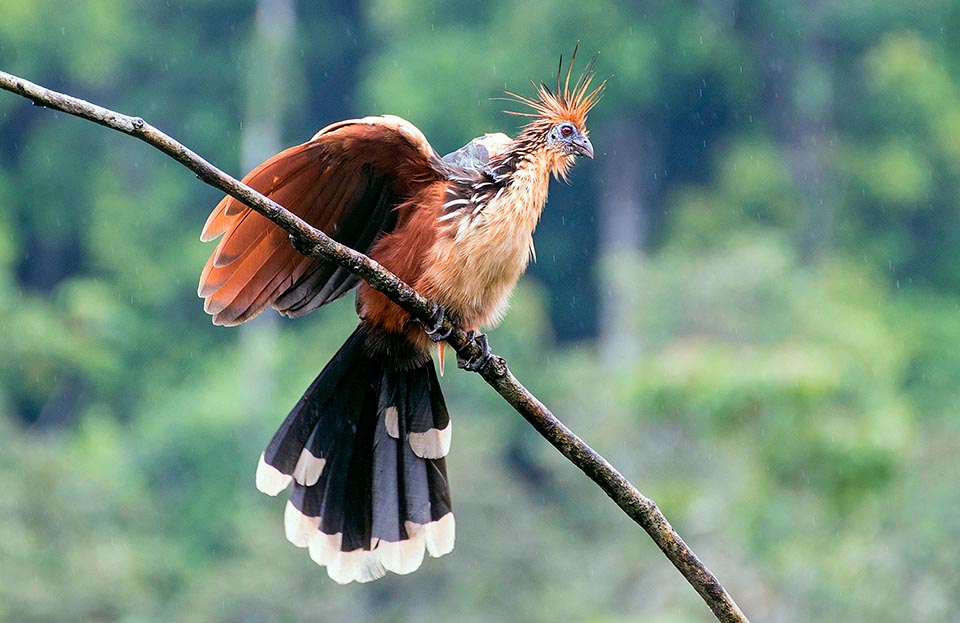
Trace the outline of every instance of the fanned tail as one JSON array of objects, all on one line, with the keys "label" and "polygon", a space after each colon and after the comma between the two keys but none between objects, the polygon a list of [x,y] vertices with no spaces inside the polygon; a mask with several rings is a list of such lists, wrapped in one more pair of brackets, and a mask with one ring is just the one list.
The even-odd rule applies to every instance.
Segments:
[{"label": "fanned tail", "polygon": [[340,583],[372,581],[391,571],[402,575],[420,567],[425,551],[436,558],[453,549],[455,530],[444,458],[450,448],[450,422],[434,368],[430,359],[412,367],[394,366],[369,352],[368,330],[362,323],[326,366],[282,424],[261,457],[257,472],[257,488],[274,496],[293,483],[284,519],[286,536],[294,545],[307,548],[315,562],[326,567],[331,578]]}]

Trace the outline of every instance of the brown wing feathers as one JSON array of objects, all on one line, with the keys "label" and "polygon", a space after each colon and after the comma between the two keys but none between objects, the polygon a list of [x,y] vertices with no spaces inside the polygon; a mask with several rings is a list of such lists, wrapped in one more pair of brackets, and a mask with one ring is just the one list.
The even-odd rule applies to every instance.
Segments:
[{"label": "brown wing feathers", "polygon": [[[349,200],[350,205],[367,206],[364,218],[339,219],[331,223],[330,232],[333,238],[363,252],[369,252],[375,240],[384,232],[392,231],[397,221],[397,206],[399,201],[382,174],[370,168],[362,177],[362,182],[355,191],[355,196]],[[275,307],[282,313],[289,316],[302,315],[347,293],[359,282],[357,277],[336,265],[326,262],[314,262],[303,276],[276,300]]]},{"label": "brown wing feathers", "polygon": [[[255,212],[246,208],[238,211],[228,204],[223,211],[223,217],[230,220],[220,245],[208,262],[209,272],[202,277],[201,296],[206,296],[205,310],[214,315],[214,322],[220,324],[237,324],[255,315],[272,302],[272,296],[285,280],[274,281],[279,273],[295,282],[312,260],[302,256],[291,247],[286,233]],[[329,217],[337,218],[343,206],[335,200],[357,183],[356,176],[348,175],[324,184],[320,181],[326,171],[319,167],[317,147],[307,144],[279,154],[252,173],[245,182],[264,193],[321,229],[329,228],[329,224],[317,214],[327,205]],[[272,283],[274,291],[267,290]]]},{"label": "brown wing feathers", "polygon": [[[335,239],[365,253],[381,233],[390,231],[396,223],[395,207],[411,196],[417,187],[440,178],[434,166],[437,156],[418,129],[399,118],[386,116],[339,123],[320,131],[310,142],[286,150],[263,163],[244,178],[244,182],[268,196]],[[355,277],[331,264],[301,255],[290,245],[286,232],[229,196],[220,202],[208,219],[200,239],[206,241],[224,236],[201,274],[198,294],[206,299],[204,307],[216,324],[231,325],[248,320],[271,304],[286,315],[301,315],[344,294],[357,284]]]}]

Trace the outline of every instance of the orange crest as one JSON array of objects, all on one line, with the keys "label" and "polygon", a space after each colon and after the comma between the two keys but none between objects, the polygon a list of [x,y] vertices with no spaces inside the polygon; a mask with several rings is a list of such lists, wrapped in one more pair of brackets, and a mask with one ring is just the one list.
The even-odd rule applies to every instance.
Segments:
[{"label": "orange crest", "polygon": [[504,93],[510,97],[504,99],[521,103],[534,109],[535,113],[504,111],[509,114],[537,119],[553,125],[562,121],[569,121],[582,130],[585,126],[588,112],[595,106],[602,96],[606,81],[601,82],[596,88],[590,90],[590,86],[595,74],[593,68],[596,56],[594,56],[571,88],[570,81],[578,47],[579,41],[570,60],[564,79],[562,69],[562,55],[557,75],[557,86],[555,94],[543,83],[538,84],[530,80],[537,92],[537,99],[533,99],[508,91]]}]

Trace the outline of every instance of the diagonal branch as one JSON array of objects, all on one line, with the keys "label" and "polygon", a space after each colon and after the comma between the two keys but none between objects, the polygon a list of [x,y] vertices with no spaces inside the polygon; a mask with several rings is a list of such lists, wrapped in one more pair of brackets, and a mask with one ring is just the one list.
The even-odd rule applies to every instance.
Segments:
[{"label": "diagonal branch", "polygon": [[[372,259],[333,240],[281,206],[211,165],[191,150],[137,117],[130,117],[70,96],[50,90],[0,70],[0,87],[31,100],[36,104],[80,117],[140,139],[178,161],[196,174],[198,178],[236,198],[289,232],[301,252],[330,260],[361,277],[373,287],[428,326],[436,324],[436,306]],[[747,622],[747,618],[716,578],[682,539],[653,501],[643,495],[603,457],[584,442],[560,421],[531,393],[510,372],[504,359],[494,356],[480,372],[483,378],[545,438],[601,488],[628,516],[641,526],[702,598],[721,622]],[[480,348],[446,318],[441,327],[454,330],[447,342],[462,356],[469,359],[478,355]]]}]

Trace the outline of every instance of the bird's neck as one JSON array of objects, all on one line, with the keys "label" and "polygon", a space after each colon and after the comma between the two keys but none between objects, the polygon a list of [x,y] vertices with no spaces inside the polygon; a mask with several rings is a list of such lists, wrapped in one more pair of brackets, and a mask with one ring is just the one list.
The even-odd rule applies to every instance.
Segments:
[{"label": "bird's neck", "polygon": [[526,183],[537,182],[545,187],[548,185],[550,175],[565,179],[572,163],[572,158],[546,146],[542,137],[523,131],[509,146],[491,160],[490,167],[494,175],[510,184],[521,182]]},{"label": "bird's neck", "polygon": [[507,178],[504,205],[511,207],[516,217],[535,225],[547,200],[550,178],[553,168],[553,163],[544,154],[534,151],[525,153],[515,160],[515,167]]},{"label": "bird's neck", "polygon": [[535,257],[532,236],[547,200],[551,175],[563,174],[568,166],[565,156],[558,156],[555,150],[548,150],[544,145],[518,140],[491,162],[493,173],[502,180],[503,187],[496,200],[492,201],[487,216],[490,231],[496,230],[497,236],[503,240],[512,240],[516,250],[524,249],[522,256],[516,255],[520,273],[530,257]]}]

